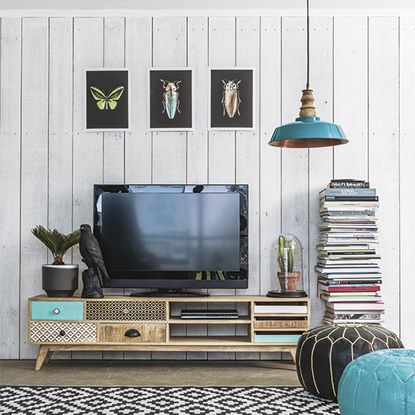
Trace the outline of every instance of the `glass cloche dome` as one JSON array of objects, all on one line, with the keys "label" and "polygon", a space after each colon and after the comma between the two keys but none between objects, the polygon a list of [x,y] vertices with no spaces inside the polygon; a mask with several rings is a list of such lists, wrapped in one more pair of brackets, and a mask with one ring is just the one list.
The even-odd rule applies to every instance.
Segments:
[{"label": "glass cloche dome", "polygon": [[280,290],[268,292],[270,296],[287,297],[304,297],[306,294],[303,289],[303,249],[300,241],[295,235],[289,234],[280,234],[276,246],[276,253],[277,263],[275,268],[277,272],[277,277],[280,288]]}]

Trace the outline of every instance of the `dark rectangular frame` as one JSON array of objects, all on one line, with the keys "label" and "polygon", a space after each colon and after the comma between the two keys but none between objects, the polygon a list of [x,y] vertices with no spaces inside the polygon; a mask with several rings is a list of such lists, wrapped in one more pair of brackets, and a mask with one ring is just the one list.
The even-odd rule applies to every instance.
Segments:
[{"label": "dark rectangular frame", "polygon": [[[218,280],[197,280],[186,278],[181,279],[157,278],[150,279],[130,278],[104,280],[104,287],[111,288],[135,288],[168,289],[201,289],[205,288],[212,289],[241,289],[248,288],[248,263],[248,229],[249,221],[248,212],[249,192],[248,185],[244,184],[203,184],[203,186],[227,186],[235,188],[234,192],[240,193],[240,216],[244,222],[240,225],[245,227],[241,230],[240,251],[240,273],[233,273],[242,279]],[[99,196],[105,192],[127,192],[128,186],[164,186],[168,187],[177,186],[201,186],[196,184],[110,184],[95,184],[93,195],[93,218],[94,222],[93,227],[94,234],[101,245],[100,232],[98,226],[98,215],[96,205]]]},{"label": "dark rectangular frame", "polygon": [[[116,67],[112,68],[100,67],[88,67],[84,68],[83,79],[83,89],[84,93],[83,100],[83,122],[84,132],[96,133],[97,132],[127,132],[131,130],[131,91],[130,93],[131,85],[131,75],[129,67]],[[128,127],[102,128],[88,128],[87,125],[87,73],[95,71],[99,71],[103,72],[107,71],[123,71],[127,72],[128,86],[127,94],[128,104]]]}]

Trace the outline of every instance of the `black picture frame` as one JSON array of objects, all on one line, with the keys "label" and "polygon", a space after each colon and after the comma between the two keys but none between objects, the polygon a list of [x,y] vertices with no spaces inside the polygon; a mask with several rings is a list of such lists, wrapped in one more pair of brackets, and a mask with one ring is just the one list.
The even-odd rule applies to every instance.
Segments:
[{"label": "black picture frame", "polygon": [[[254,79],[254,68],[209,68],[210,73],[209,80],[209,130],[253,130],[255,127],[255,109],[254,100],[255,96]],[[224,103],[225,95],[228,94],[228,98]],[[226,84],[228,88],[225,90]]]},{"label": "black picture frame", "polygon": [[[156,131],[189,131],[193,129],[193,78],[191,68],[149,68],[149,130]],[[165,93],[170,95],[168,102]]]},{"label": "black picture frame", "polygon": [[129,95],[130,79],[129,70],[126,68],[85,68],[85,130],[90,132],[115,131],[128,131],[130,127],[130,102]]}]

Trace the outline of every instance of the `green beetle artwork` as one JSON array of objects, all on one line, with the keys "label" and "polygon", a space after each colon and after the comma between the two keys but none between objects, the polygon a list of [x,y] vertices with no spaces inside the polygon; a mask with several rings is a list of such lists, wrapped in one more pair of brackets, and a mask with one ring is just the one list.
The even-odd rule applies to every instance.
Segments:
[{"label": "green beetle artwork", "polygon": [[190,131],[193,127],[193,94],[192,69],[188,68],[149,68],[149,86],[148,90],[149,106],[149,129],[155,131]]},{"label": "green beetle artwork", "polygon": [[223,107],[223,115],[225,118],[226,114],[229,118],[233,118],[237,113],[240,117],[240,107],[241,101],[239,87],[241,80],[235,81],[237,80],[222,80],[223,86],[223,93],[221,102]]},{"label": "green beetle artwork", "polygon": [[176,113],[180,113],[180,108],[179,91],[178,93],[180,81],[173,81],[173,82],[161,79],[160,80],[163,84],[163,98],[162,103],[163,109],[162,114],[166,113],[169,119],[174,119]]}]

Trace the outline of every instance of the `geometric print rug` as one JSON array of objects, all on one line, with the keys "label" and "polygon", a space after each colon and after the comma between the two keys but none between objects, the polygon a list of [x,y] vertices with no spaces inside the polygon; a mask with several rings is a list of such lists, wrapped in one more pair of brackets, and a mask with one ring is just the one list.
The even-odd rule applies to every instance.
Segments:
[{"label": "geometric print rug", "polygon": [[300,388],[296,387],[137,387],[7,387],[0,387],[0,415],[7,415],[138,415],[322,415],[339,415],[338,407],[335,403],[316,398]]}]

